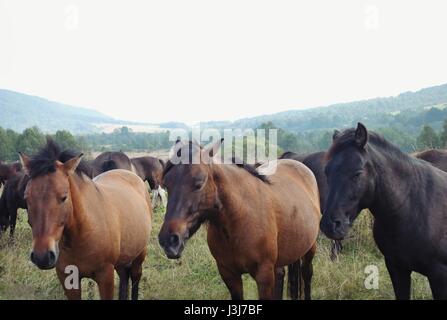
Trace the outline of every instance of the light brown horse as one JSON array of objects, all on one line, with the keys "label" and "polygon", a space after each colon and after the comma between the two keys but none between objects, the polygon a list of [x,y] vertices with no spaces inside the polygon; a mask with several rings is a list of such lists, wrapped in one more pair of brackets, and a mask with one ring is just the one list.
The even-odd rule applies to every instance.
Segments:
[{"label": "light brown horse", "polygon": [[[208,222],[208,244],[222,278],[230,291],[232,299],[243,299],[242,274],[249,273],[256,281],[260,299],[282,298],[284,273],[284,266],[289,266],[289,279],[292,298],[298,298],[298,287],[303,279],[305,299],[311,299],[312,260],[316,250],[316,242],[319,230],[320,213],[318,187],[314,176],[308,168],[299,162],[291,160],[277,160],[277,171],[267,178],[252,167],[245,164],[217,164],[214,158],[223,141],[219,141],[207,150],[192,142],[186,143],[178,142],[176,155],[182,158],[168,160],[164,173],[164,184],[167,188],[169,196],[165,220],[159,235],[159,241],[168,258],[179,258],[186,242],[199,228],[202,223]],[[300,268],[300,260],[302,260],[302,278],[298,281],[297,273]],[[195,164],[190,164],[187,159],[196,159]]]},{"label": "light brown horse", "polygon": [[[50,140],[44,148],[36,155],[30,158],[22,153],[21,160],[30,179],[25,190],[25,198],[28,206],[29,222],[32,228],[33,239],[32,246],[31,261],[41,269],[48,269],[56,267],[57,274],[68,299],[81,299],[81,278],[92,278],[97,282],[101,299],[112,299],[114,294],[114,268],[120,277],[119,299],[127,299],[129,276],[132,281],[132,299],[138,299],[138,287],[142,272],[142,264],[146,255],[146,249],[151,227],[151,205],[149,196],[142,180],[133,173],[125,170],[111,170],[91,180],[85,173],[90,171],[81,160],[82,155],[76,155],[70,152],[61,152],[56,144]],[[66,280],[74,265],[80,273],[78,278],[70,279],[72,285],[66,286]]]}]

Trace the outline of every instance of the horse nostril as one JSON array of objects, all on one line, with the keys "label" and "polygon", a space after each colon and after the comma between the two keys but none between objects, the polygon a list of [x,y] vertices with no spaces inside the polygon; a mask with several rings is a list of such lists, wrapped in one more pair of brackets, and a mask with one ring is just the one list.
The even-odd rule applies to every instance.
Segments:
[{"label": "horse nostril", "polygon": [[54,264],[56,259],[56,255],[54,251],[49,251],[48,254],[48,261],[50,265]]},{"label": "horse nostril", "polygon": [[335,230],[339,230],[341,228],[342,224],[343,223],[339,220],[335,220],[333,223],[334,227]]},{"label": "horse nostril", "polygon": [[170,245],[174,247],[178,246],[179,242],[180,242],[180,238],[178,234],[172,234],[169,239]]},{"label": "horse nostril", "polygon": [[35,263],[34,256],[34,252],[31,252],[30,257],[31,262]]}]

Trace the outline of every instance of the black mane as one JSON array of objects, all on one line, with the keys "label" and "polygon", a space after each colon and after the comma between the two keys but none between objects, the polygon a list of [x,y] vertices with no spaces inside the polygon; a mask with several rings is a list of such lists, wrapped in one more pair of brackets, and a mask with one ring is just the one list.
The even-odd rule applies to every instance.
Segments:
[{"label": "black mane", "polygon": [[231,160],[233,161],[231,162],[240,168],[241,168],[245,170],[253,176],[259,179],[264,182],[269,184],[272,183],[268,179],[266,175],[262,175],[257,171],[255,167],[244,162],[237,158],[233,157]]},{"label": "black mane", "polygon": [[[379,134],[368,130],[368,145],[379,148],[384,152],[398,159],[411,161],[413,158],[409,156],[403,152],[396,146],[387,140]],[[333,157],[334,154],[349,147],[357,146],[355,139],[356,128],[349,128],[338,134],[329,150],[326,155],[326,161]]]},{"label": "black mane", "polygon": [[[247,164],[239,159],[234,157],[231,159],[231,163],[245,170],[253,176],[257,178],[266,183],[271,183],[266,176],[259,173],[254,166]],[[185,151],[184,147],[188,146],[189,158],[190,163],[192,163],[192,154],[203,149],[199,144],[193,141],[188,141],[188,143],[183,145],[177,152],[177,156],[184,156],[180,153]],[[168,160],[164,167],[163,173],[163,177],[176,165],[169,160]]]},{"label": "black mane", "polygon": [[[49,137],[45,146],[39,150],[39,152],[31,157],[28,169],[30,178],[34,178],[52,173],[56,171],[56,168],[55,164],[57,160],[63,163],[79,155],[79,153],[72,150],[61,151],[60,147]],[[83,159],[76,169],[76,173],[80,176],[84,174],[90,177],[91,175],[91,170],[87,163]]]}]

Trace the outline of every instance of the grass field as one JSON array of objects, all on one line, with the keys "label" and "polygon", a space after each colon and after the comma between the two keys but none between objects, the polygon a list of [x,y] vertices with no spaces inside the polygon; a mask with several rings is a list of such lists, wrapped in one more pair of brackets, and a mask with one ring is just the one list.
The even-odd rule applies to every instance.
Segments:
[{"label": "grass field", "polygon": [[[343,252],[336,263],[329,260],[329,242],[324,236],[320,236],[317,255],[314,261],[313,299],[394,299],[391,283],[384,264],[383,258],[373,242],[371,232],[371,217],[365,211],[357,221],[349,239],[345,241]],[[164,209],[159,209],[154,213],[152,234],[148,245],[149,253],[144,266],[143,276],[140,286],[140,299],[229,299],[229,294],[218,273],[217,269],[206,242],[206,231],[204,226],[188,243],[181,259],[172,261],[166,258],[157,241],[157,235],[163,220]],[[54,270],[41,271],[28,260],[31,244],[31,231],[26,218],[26,211],[20,212],[15,243],[10,243],[5,235],[0,240],[0,299],[65,299],[62,288],[57,279]],[[413,274],[412,299],[432,299],[427,280],[418,274]],[[379,289],[366,289],[364,283],[366,276],[364,270],[367,265],[376,265],[379,270]],[[83,299],[98,299],[96,285],[90,280],[84,279],[83,284]],[[256,285],[249,276],[244,276],[244,293],[246,299],[257,299]]]}]

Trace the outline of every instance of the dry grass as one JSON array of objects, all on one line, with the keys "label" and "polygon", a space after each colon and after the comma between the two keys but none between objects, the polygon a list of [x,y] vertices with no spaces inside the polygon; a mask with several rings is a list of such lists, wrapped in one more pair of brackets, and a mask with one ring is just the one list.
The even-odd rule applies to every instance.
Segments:
[{"label": "dry grass", "polygon": [[[383,258],[374,245],[370,229],[371,219],[367,211],[359,217],[349,240],[345,241],[344,250],[337,262],[331,262],[329,258],[329,241],[322,236],[320,237],[318,251],[314,264],[313,299],[394,299],[391,283],[384,264]],[[154,225],[149,245],[149,254],[146,260],[140,290],[140,299],[228,299],[229,295],[217,271],[216,266],[207,246],[204,227],[189,242],[181,260],[176,261],[168,260],[158,245],[157,236],[163,217],[163,210],[159,209],[154,215]],[[15,244],[10,244],[6,236],[0,240],[0,299],[64,299],[64,294],[53,270],[45,271],[38,270],[28,259],[31,242],[31,232],[26,220],[26,212],[20,212]],[[423,276],[413,274],[413,299],[430,299],[431,295],[427,281]],[[367,290],[364,285],[366,275],[364,271],[365,267],[372,264],[379,268],[379,290]],[[249,299],[257,299],[256,284],[246,275],[244,279],[244,296]],[[83,280],[83,299],[98,299],[96,286],[89,280]]]}]

